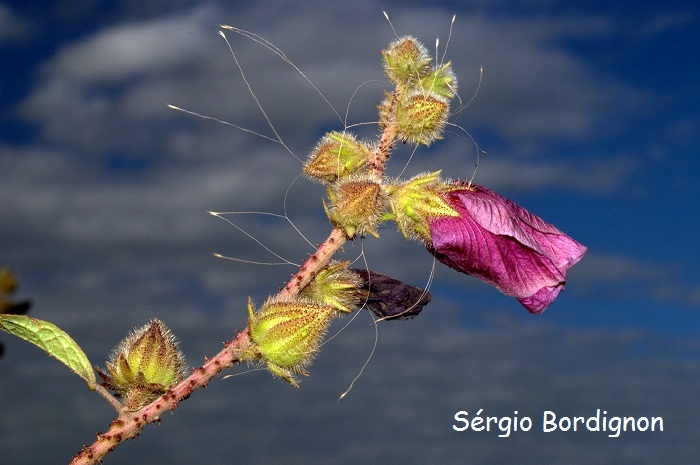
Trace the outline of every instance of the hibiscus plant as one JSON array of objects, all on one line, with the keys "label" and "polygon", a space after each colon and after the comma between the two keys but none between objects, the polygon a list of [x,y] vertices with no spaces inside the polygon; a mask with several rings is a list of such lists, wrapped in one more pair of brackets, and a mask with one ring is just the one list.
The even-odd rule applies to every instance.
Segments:
[{"label": "hibiscus plant", "polygon": [[428,292],[373,271],[350,268],[348,262],[334,261],[333,256],[348,242],[368,235],[379,237],[379,226],[392,221],[406,238],[421,241],[429,253],[449,267],[479,279],[516,298],[531,314],[544,312],[564,287],[568,269],[581,259],[587,249],[550,224],[489,189],[467,181],[441,179],[441,171],[427,172],[408,179],[386,177],[385,168],[396,143],[428,145],[442,138],[450,114],[450,103],[457,93],[457,80],[449,62],[436,64],[424,46],[411,36],[396,39],[382,53],[385,74],[392,87],[378,107],[380,135],[376,142],[362,141],[348,131],[333,131],[323,135],[302,168],[307,177],[326,186],[328,198],[322,203],[331,225],[330,234],[277,294],[270,297],[260,306],[247,302],[248,324],[221,351],[187,374],[184,359],[170,330],[159,319],[131,332],[113,351],[104,369],[98,369],[99,381],[84,353],[68,335],[51,323],[19,315],[0,315],[0,327],[43,348],[85,379],[89,387],[103,395],[118,411],[118,416],[93,444],[84,447],[73,459],[73,465],[97,463],[120,443],[138,434],[146,424],[154,422],[224,370],[243,363],[256,363],[268,368],[272,374],[298,388],[298,375],[305,375],[332,320],[366,307],[382,319],[414,318],[430,300]]}]

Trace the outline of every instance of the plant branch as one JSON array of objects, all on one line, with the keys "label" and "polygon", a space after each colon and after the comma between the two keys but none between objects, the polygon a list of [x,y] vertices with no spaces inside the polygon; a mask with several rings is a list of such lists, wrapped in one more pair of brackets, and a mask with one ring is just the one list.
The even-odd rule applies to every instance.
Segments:
[{"label": "plant branch", "polygon": [[333,228],[329,236],[319,247],[315,253],[305,260],[297,273],[293,275],[282,290],[278,294],[279,297],[286,297],[294,295],[300,292],[313,278],[316,272],[328,263],[334,254],[340,250],[347,239],[345,233],[339,228]]},{"label": "plant branch", "polygon": [[380,178],[384,175],[385,166],[390,156],[396,136],[396,129],[394,124],[389,123],[385,127],[380,138],[377,148],[372,153],[369,161],[371,168],[371,173]]},{"label": "plant branch", "polygon": [[[112,421],[107,432],[98,434],[97,439],[93,444],[84,447],[73,459],[70,465],[92,465],[101,461],[108,453],[125,440],[137,436],[147,424],[160,420],[160,415],[169,410],[173,410],[196,389],[203,387],[223,370],[243,361],[243,353],[251,344],[249,330],[247,326],[234,340],[226,343],[224,349],[200,367],[193,370],[191,375],[170,389],[160,397],[148,405],[134,412],[125,412],[118,401],[110,395],[106,399],[121,412],[118,418]],[[342,229],[334,227],[327,238],[309,258],[305,260],[298,272],[294,274],[277,295],[283,297],[296,295],[312,280],[316,273],[328,263],[334,254],[340,250],[348,238]],[[371,172],[379,178],[383,176],[386,162],[389,158],[396,135],[395,125],[386,123],[376,149],[370,155]],[[100,395],[106,394],[100,390]]]}]

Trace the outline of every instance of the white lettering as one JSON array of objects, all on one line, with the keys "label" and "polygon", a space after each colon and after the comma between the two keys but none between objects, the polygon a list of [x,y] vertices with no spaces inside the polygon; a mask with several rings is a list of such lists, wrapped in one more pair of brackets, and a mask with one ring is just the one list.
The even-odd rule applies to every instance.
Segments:
[{"label": "white lettering", "polygon": [[498,426],[499,430],[504,434],[499,434],[499,437],[509,437],[511,432],[511,418],[509,417],[502,417],[498,422]]},{"label": "white lettering", "polygon": [[[606,410],[596,409],[595,415],[589,417],[577,416],[558,416],[555,412],[548,410],[543,411],[542,420],[542,432],[547,433],[556,431],[567,432],[577,432],[586,430],[590,432],[604,432],[609,438],[619,438],[623,432],[647,432],[664,431],[664,422],[662,417],[652,417],[614,416],[608,417]],[[516,409],[511,416],[492,416],[484,415],[484,409],[479,409],[471,419],[468,412],[463,410],[456,412],[454,416],[453,430],[460,432],[470,430],[477,432],[497,432],[499,438],[507,438],[519,431],[528,432],[533,428],[533,420],[527,416],[520,417]]]},{"label": "white lettering", "polygon": [[556,413],[546,410],[543,414],[543,432],[547,433],[556,430],[557,426],[555,422],[556,420]]},{"label": "white lettering", "polygon": [[451,425],[454,430],[459,432],[467,430],[469,427],[468,412],[464,411],[460,411],[454,414],[454,420],[457,422],[462,422],[465,426],[458,426],[455,424]]}]

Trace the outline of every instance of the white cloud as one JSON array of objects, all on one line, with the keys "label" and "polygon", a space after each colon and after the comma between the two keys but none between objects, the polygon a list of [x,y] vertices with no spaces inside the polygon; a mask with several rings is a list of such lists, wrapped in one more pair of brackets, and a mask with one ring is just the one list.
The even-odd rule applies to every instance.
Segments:
[{"label": "white cloud", "polygon": [[[44,67],[45,81],[24,104],[24,114],[44,124],[46,134],[53,138],[71,140],[87,145],[92,140],[117,142],[125,132],[138,133],[138,128],[124,128],[119,125],[145,118],[161,120],[165,102],[185,106],[190,103],[216,116],[237,116],[257,122],[261,118],[237,75],[232,59],[215,33],[215,20],[234,16],[216,8],[202,7],[189,12],[146,21],[125,23],[106,29],[60,50]],[[475,88],[480,65],[486,70],[479,94],[461,118],[467,126],[489,127],[513,139],[592,137],[602,122],[601,107],[617,99],[623,107],[633,92],[617,83],[603,82],[580,60],[557,45],[557,40],[571,35],[588,36],[607,32],[611,26],[604,20],[543,19],[507,20],[475,16],[458,18],[448,52],[462,81],[462,95],[469,96]],[[339,23],[334,7],[294,10],[287,16],[273,16],[256,31],[283,44],[282,48],[324,92],[341,114],[355,87],[369,80],[383,80],[378,51],[392,35],[380,14],[370,18],[372,25],[360,38],[353,34],[361,21],[367,27],[368,18],[347,15]],[[268,109],[274,109],[274,119],[281,129],[296,124],[300,107],[308,115],[332,119],[332,112],[293,69],[266,50],[235,34],[229,34],[259,98]],[[420,31],[427,36],[440,31],[445,46],[449,15],[437,12],[424,19],[422,11],[401,10],[394,20],[399,31]],[[381,96],[381,86],[373,85],[361,90],[354,104],[356,122],[376,119],[374,104]],[[312,28],[300,27],[311,17],[338,25],[322,41]],[[56,119],[51,116],[63,110],[64,118]],[[110,120],[110,126],[99,123]]]},{"label": "white cloud", "polygon": [[46,66],[47,73],[64,75],[86,84],[94,83],[117,82],[130,78],[142,78],[149,75],[173,72],[188,66],[197,66],[201,59],[202,50],[208,48],[208,44],[201,41],[207,36],[203,32],[213,30],[220,12],[213,8],[204,6],[186,13],[137,22],[127,22],[99,31],[94,35],[61,50]]}]

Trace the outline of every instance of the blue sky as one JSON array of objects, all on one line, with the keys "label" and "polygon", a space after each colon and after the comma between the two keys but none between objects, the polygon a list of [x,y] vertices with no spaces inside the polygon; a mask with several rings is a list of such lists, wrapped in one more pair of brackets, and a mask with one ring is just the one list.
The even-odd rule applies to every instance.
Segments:
[{"label": "blue sky", "polygon": [[[79,342],[97,365],[128,330],[158,316],[174,329],[193,367],[245,325],[247,296],[259,302],[282,286],[294,267],[254,265],[214,259],[212,253],[265,262],[278,260],[229,224],[205,213],[209,211],[264,211],[286,215],[313,244],[323,240],[329,229],[321,207],[322,188],[298,177],[301,160],[326,130],[342,129],[342,122],[300,74],[269,51],[234,33],[228,35],[248,80],[289,149],[228,126],[167,109],[168,103],[271,135],[215,25],[230,24],[259,34],[280,47],[319,89],[342,117],[350,100],[348,124],[376,121],[376,107],[386,87],[378,52],[395,37],[380,9],[388,10],[398,34],[416,35],[431,51],[438,35],[444,48],[453,12],[457,15],[447,54],[458,76],[462,101],[471,103],[451,121],[470,133],[474,143],[457,130],[443,141],[413,155],[403,146],[392,157],[392,173],[442,169],[445,177],[471,178],[476,161],[475,142],[482,151],[474,181],[504,194],[589,247],[586,257],[570,271],[566,291],[542,316],[530,316],[514,299],[437,263],[432,287],[433,301],[416,320],[379,324],[377,349],[349,397],[336,402],[372,352],[376,331],[364,313],[324,348],[298,392],[260,371],[217,381],[135,442],[122,445],[105,463],[189,463],[204,449],[209,463],[464,463],[503,463],[529,458],[542,464],[698,463],[697,437],[700,283],[698,157],[700,142],[700,65],[695,57],[700,37],[700,10],[688,2],[506,2],[474,1],[456,5],[440,2],[244,2],[127,0],[120,2],[0,2],[0,265],[14,269],[22,282],[17,298],[33,298],[32,316],[56,322]],[[114,412],[57,363],[21,341],[0,334],[6,351],[0,363],[0,461],[21,464],[65,462],[107,425]],[[451,430],[453,412],[483,408],[493,415],[512,415],[514,409],[536,418],[545,409],[586,417],[600,408],[622,415],[662,415],[668,430],[660,435],[633,434],[614,440],[593,433],[523,434],[500,440],[495,434],[457,433]],[[347,259],[364,253],[370,268],[422,287],[428,281],[433,259],[419,244],[406,242],[388,226],[379,241],[371,238],[345,247]],[[253,215],[228,217],[289,261],[299,262],[312,250],[285,220]],[[359,126],[362,136],[377,134],[373,126]]]}]

